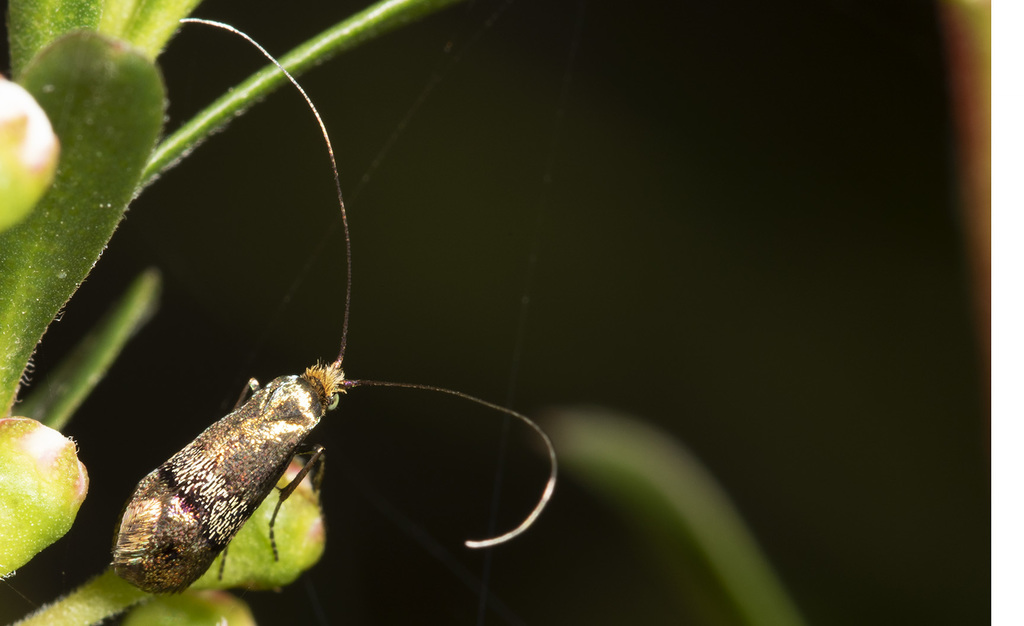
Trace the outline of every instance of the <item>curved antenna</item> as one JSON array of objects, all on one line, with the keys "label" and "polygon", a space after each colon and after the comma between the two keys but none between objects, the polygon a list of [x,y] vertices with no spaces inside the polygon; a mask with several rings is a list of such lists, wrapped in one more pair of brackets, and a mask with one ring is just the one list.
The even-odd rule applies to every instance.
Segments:
[{"label": "curved antenna", "polygon": [[341,188],[339,174],[332,144],[325,125],[314,103],[294,77],[264,48],[249,35],[228,24],[216,21],[197,18],[183,18],[178,22],[202,24],[225,30],[239,36],[251,44],[279,69],[298,91],[305,101],[313,114],[324,138],[330,162],[342,219],[345,245],[346,271],[346,281],[345,298],[340,349],[334,364],[335,369],[340,369],[345,353],[348,332],[352,282],[352,258],[349,228],[346,209]]},{"label": "curved antenna", "polygon": [[[515,411],[461,392],[429,385],[366,380],[346,380],[340,385],[345,389],[361,386],[374,386],[429,390],[455,396],[504,413],[522,421],[535,431],[543,440],[549,457],[550,471],[545,488],[533,510],[517,527],[499,536],[482,540],[465,540],[465,546],[475,549],[486,548],[504,543],[520,535],[534,524],[552,496],[557,480],[557,459],[553,444],[547,434],[531,419]],[[182,18],[179,22],[203,24],[231,32],[246,40],[280,70],[299,92],[312,112],[323,135],[329,156],[342,219],[345,244],[346,266],[346,290],[341,342],[338,356],[331,367],[340,371],[345,351],[348,331],[352,280],[350,231],[334,151],[325,125],[315,105],[295,78],[267,51],[249,35],[226,23],[197,18]]]},{"label": "curved antenna", "polygon": [[426,390],[443,393],[464,399],[494,410],[500,411],[521,421],[534,430],[544,442],[548,455],[550,466],[550,473],[543,492],[531,513],[515,528],[496,537],[480,540],[468,540],[464,542],[467,547],[475,549],[486,548],[504,543],[518,536],[531,527],[541,514],[552,496],[557,480],[557,457],[551,440],[538,424],[526,416],[513,410],[461,392],[430,385],[367,380],[345,380],[341,385],[346,389],[363,386],[391,387]]}]

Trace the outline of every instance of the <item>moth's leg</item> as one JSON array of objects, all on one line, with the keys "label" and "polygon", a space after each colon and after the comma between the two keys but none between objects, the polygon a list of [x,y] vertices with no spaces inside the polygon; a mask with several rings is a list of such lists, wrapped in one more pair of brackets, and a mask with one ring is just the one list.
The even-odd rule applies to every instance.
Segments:
[{"label": "moth's leg", "polygon": [[257,379],[251,377],[248,382],[240,394],[232,410],[233,411],[238,409],[249,398],[251,394],[255,392],[260,388]]},{"label": "moth's leg", "polygon": [[314,471],[312,480],[314,492],[318,494],[322,483],[325,466],[325,449],[319,445],[311,447],[312,455],[290,483],[280,490],[279,500],[274,510],[269,526],[269,535],[275,561],[278,561],[278,554],[274,534],[274,523],[283,502],[289,497],[310,471]]},{"label": "moth's leg", "polygon": [[221,554],[221,560],[218,573],[218,581],[222,580],[226,562],[228,554],[228,549],[230,545],[230,541],[224,548]]}]

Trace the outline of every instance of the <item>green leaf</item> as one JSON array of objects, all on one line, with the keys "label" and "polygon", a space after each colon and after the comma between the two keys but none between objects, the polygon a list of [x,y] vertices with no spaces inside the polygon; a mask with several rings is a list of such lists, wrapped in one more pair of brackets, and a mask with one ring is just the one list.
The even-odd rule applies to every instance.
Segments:
[{"label": "green leaf", "polygon": [[11,57],[12,76],[21,83],[21,75],[31,59],[53,41],[66,34],[79,29],[95,29],[99,23],[103,8],[103,0],[11,0],[9,4],[8,28]]},{"label": "green leaf", "polygon": [[134,193],[143,166],[161,129],[164,107],[164,89],[158,71],[151,62],[125,46],[94,33],[79,32],[63,37],[38,56],[25,71],[21,82],[47,113],[62,144],[61,159],[53,186],[27,219],[0,235],[0,405],[6,415],[15,399],[21,374],[47,326],[85,278],[106,245]]},{"label": "green leaf", "polygon": [[[686,597],[690,610],[705,608],[704,622],[756,626],[801,626],[805,623],[732,502],[707,468],[673,436],[631,417],[613,413],[603,408],[563,410],[553,414],[551,434],[567,472],[577,476],[603,497],[634,525],[650,550],[652,557],[662,562],[681,591],[699,578],[704,588]],[[718,598],[724,606],[714,606]]]},{"label": "green leaf", "polygon": [[42,421],[53,429],[62,430],[74,412],[103,377],[128,340],[155,313],[160,287],[160,276],[158,270],[152,269],[139,275],[122,297],[99,323],[75,348],[19,408],[22,415]]},{"label": "green leaf", "polygon": [[178,28],[180,19],[188,15],[202,0],[107,0],[104,5],[104,10],[97,29],[102,33],[129,42],[138,48],[150,59],[155,59]]}]

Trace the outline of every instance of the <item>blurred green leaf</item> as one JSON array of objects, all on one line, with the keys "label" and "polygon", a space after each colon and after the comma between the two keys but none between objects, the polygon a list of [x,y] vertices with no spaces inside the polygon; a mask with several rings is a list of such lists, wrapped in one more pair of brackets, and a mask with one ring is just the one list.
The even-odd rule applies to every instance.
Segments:
[{"label": "blurred green leaf", "polygon": [[7,414],[15,398],[21,374],[44,331],[93,266],[113,232],[134,193],[142,168],[161,129],[164,107],[164,88],[157,69],[145,58],[121,44],[94,33],[73,33],[54,43],[26,69],[21,82],[46,111],[62,144],[62,155],[54,185],[27,219],[0,235],[0,405]]},{"label": "blurred green leaf", "polygon": [[122,626],[207,626],[213,624],[228,626],[255,626],[256,622],[248,606],[242,600],[222,591],[187,591],[183,594],[159,596],[147,603],[132,610],[122,621]]},{"label": "blurred green leaf", "polygon": [[12,74],[17,81],[24,84],[21,75],[31,59],[53,41],[66,34],[79,29],[95,29],[99,23],[103,8],[103,0],[11,0],[8,7],[8,34],[10,47]]},{"label": "blurred green leaf", "polygon": [[202,0],[107,0],[98,27],[99,32],[130,43],[138,48],[151,60],[157,57],[173,34],[178,30],[180,19],[189,15]]},{"label": "blurred green leaf", "polygon": [[725,613],[706,598],[690,598],[703,601],[706,622],[760,626],[803,626],[803,620],[730,499],[711,474],[685,447],[670,435],[634,418],[595,407],[557,411],[547,423],[566,470],[593,488],[637,528],[657,559],[662,560],[681,588],[693,582],[692,570],[701,568],[716,588],[707,589],[727,603]]},{"label": "blurred green leaf", "polygon": [[128,340],[155,313],[160,287],[160,276],[158,270],[152,269],[139,275],[121,298],[99,323],[46,379],[19,407],[20,414],[42,421],[53,429],[62,430],[74,412],[103,377]]}]

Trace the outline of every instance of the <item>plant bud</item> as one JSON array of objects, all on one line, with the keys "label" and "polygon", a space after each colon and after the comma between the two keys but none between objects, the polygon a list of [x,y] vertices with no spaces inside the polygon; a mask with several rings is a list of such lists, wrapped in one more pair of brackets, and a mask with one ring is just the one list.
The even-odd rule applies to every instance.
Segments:
[{"label": "plant bud", "polygon": [[247,604],[228,593],[221,591],[190,592],[179,595],[160,595],[149,602],[132,610],[123,620],[123,626],[207,626],[214,624],[229,626],[255,626],[256,622]]},{"label": "plant bud", "polygon": [[5,576],[28,561],[37,553],[64,535],[70,528],[88,489],[88,476],[84,465],[78,460],[75,443],[57,431],[29,418],[14,417],[0,419],[0,576]]},{"label": "plant bud", "polygon": [[6,230],[26,217],[53,181],[59,155],[59,143],[45,113],[32,96],[21,86],[0,76],[0,231]]}]

